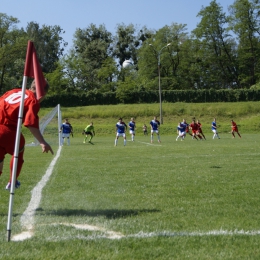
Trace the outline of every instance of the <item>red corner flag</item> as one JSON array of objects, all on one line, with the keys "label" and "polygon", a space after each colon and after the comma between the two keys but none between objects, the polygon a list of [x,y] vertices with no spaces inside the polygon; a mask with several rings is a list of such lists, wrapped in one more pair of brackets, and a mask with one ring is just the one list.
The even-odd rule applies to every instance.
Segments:
[{"label": "red corner flag", "polygon": [[24,76],[25,76],[36,79],[35,80],[36,86],[36,91],[37,99],[40,100],[44,95],[45,97],[45,92],[44,88],[46,84],[46,81],[43,75],[41,67],[38,61],[37,55],[33,42],[29,41],[28,42],[26,58],[25,66],[24,71]]}]

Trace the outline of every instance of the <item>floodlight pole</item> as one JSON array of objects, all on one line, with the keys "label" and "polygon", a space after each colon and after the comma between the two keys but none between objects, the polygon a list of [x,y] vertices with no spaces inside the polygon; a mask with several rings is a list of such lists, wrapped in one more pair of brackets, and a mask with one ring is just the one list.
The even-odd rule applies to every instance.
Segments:
[{"label": "floodlight pole", "polygon": [[171,43],[168,43],[167,45],[163,47],[160,51],[156,51],[153,45],[151,44],[148,45],[151,46],[155,52],[157,56],[158,64],[158,76],[159,92],[159,96],[160,112],[160,123],[163,124],[163,118],[162,105],[161,88],[160,71],[161,64],[160,63],[160,57],[163,49],[171,45]]}]

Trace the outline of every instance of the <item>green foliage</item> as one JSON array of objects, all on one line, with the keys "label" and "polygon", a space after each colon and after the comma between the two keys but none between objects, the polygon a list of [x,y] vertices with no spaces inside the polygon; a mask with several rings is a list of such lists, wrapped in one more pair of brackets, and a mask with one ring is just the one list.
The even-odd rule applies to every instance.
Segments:
[{"label": "green foliage", "polygon": [[[52,26],[43,25],[41,28],[37,22],[29,22],[25,31],[16,27],[18,20],[4,14],[0,14],[0,92],[22,84],[22,62],[24,58],[26,49],[25,45],[29,38],[34,41],[43,71],[54,86],[51,92],[81,93],[87,91],[108,92],[112,91],[116,93],[119,102],[127,103],[132,90],[144,91],[157,90],[159,80],[163,91],[184,90],[202,90],[247,89],[259,82],[260,76],[260,68],[259,5],[259,1],[247,0],[236,0],[229,8],[227,14],[223,12],[223,8],[216,0],[212,0],[207,7],[203,5],[197,16],[201,19],[196,28],[189,34],[187,30],[187,25],[174,23],[164,26],[156,31],[145,27],[139,28],[133,25],[118,24],[114,35],[106,29],[104,25],[91,24],[85,28],[77,28],[74,35],[73,46],[64,57],[64,48],[68,44],[62,39],[63,30],[58,25]],[[129,79],[123,72],[122,63],[129,58],[133,61],[134,67]]]},{"label": "green foliage", "polygon": [[[41,105],[43,107],[53,107],[59,104],[70,107],[94,105],[110,105],[122,103],[127,104],[150,103],[157,103],[159,99],[159,92],[150,90],[145,91],[136,89],[133,84],[131,79],[121,82],[116,92],[104,92],[96,90],[80,94],[74,93],[62,93],[47,95]],[[176,103],[177,102],[195,103],[220,102],[231,102],[254,101],[260,101],[260,90],[246,90],[242,89],[232,90],[217,90],[211,89],[209,90],[186,90],[162,91],[162,102]]]}]

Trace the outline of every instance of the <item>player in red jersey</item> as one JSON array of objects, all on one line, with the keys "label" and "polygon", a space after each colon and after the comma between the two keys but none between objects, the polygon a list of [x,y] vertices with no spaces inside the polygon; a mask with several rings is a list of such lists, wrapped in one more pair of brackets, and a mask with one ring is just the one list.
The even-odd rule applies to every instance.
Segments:
[{"label": "player in red jersey", "polygon": [[235,131],[237,133],[240,138],[241,138],[241,136],[238,130],[237,124],[232,120],[231,121],[231,126],[232,130],[231,133],[233,136],[234,139],[235,137]]},{"label": "player in red jersey", "polygon": [[192,135],[193,137],[191,138],[196,138],[198,140],[196,137],[199,137],[200,140],[203,140],[198,130],[199,130],[199,126],[198,125],[195,121],[196,120],[192,120],[192,122],[189,126],[192,131]]},{"label": "player in red jersey", "polygon": [[202,130],[202,126],[199,120],[197,120],[198,130],[199,134],[201,134],[206,141],[205,135],[204,135]]},{"label": "player in red jersey", "polygon": [[[16,137],[16,133],[20,103],[22,93],[22,89],[14,89],[7,92],[2,96],[0,98],[0,175],[2,174],[4,159],[6,154],[12,155],[10,166],[10,178],[8,183],[5,189],[10,189],[11,185],[12,175],[12,171],[14,159],[14,150]],[[45,141],[39,129],[39,123],[38,112],[40,108],[40,103],[42,99],[38,101],[36,97],[36,86],[34,80],[31,85],[30,89],[25,91],[24,104],[24,110],[22,122],[24,126],[28,128],[34,136],[39,142],[42,148],[42,153],[50,151],[53,155],[53,151],[49,144]],[[18,161],[17,166],[16,181],[15,186],[17,189],[20,185],[20,182],[17,180],[20,174],[22,166],[24,161],[23,159],[25,140],[24,136],[21,133],[20,139]],[[46,80],[45,93],[47,93],[49,85]]]},{"label": "player in red jersey", "polygon": [[[185,132],[184,139],[186,136],[186,134],[189,134],[191,137],[192,135],[190,132],[189,124],[186,122],[186,119],[182,119],[184,120],[180,123],[185,127]],[[196,135],[195,138],[197,139]]]}]

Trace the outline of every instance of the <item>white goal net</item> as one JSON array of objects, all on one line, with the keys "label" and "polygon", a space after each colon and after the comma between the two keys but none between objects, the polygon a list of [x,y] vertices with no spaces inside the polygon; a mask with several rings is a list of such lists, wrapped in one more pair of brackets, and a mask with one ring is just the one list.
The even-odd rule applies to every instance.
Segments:
[{"label": "white goal net", "polygon": [[[59,104],[54,108],[53,108],[50,112],[40,119],[39,126],[40,131],[48,143],[52,144],[56,144],[60,145],[61,143],[61,135],[59,132],[60,127],[62,122],[61,115],[60,105]],[[28,144],[28,146],[35,146],[40,145],[38,141],[35,137],[33,143]]]}]

